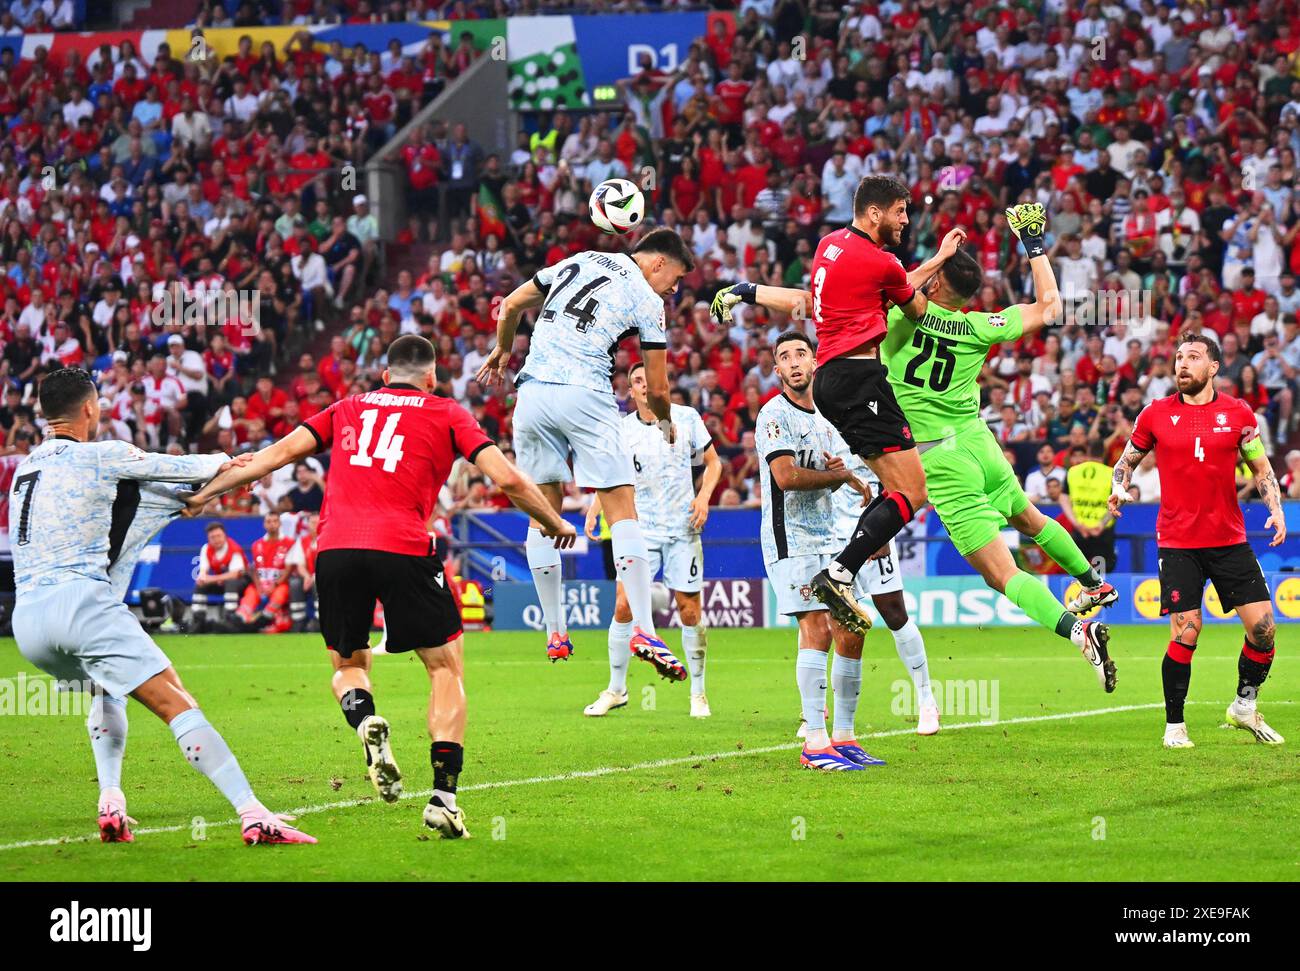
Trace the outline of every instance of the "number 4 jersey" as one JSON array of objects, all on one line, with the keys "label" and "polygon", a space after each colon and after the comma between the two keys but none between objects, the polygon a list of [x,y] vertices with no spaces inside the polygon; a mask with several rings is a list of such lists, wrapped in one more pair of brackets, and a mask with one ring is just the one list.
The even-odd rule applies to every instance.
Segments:
[{"label": "number 4 jersey", "polygon": [[394,384],[382,389],[345,398],[304,422],[323,448],[330,447],[330,463],[319,528],[318,549],[366,549],[426,557],[433,549],[426,525],[433,512],[439,492],[458,456],[471,460],[492,443],[468,412],[451,400],[429,394],[410,385]]},{"label": "number 4 jersey", "polygon": [[663,298],[652,289],[634,260],[627,254],[584,251],[537,272],[532,281],[546,296],[531,338],[529,354],[518,378],[610,392],[614,351],[625,337],[639,336],[642,350],[666,348]]},{"label": "number 4 jersey", "polygon": [[889,382],[917,442],[937,441],[955,435],[962,427],[980,421],[978,378],[991,345],[1020,338],[1022,331],[1021,309],[1014,306],[997,313],[950,310],[931,301],[921,319],[914,326],[897,306],[891,309],[888,318],[889,332],[881,346],[881,359],[887,368]]}]

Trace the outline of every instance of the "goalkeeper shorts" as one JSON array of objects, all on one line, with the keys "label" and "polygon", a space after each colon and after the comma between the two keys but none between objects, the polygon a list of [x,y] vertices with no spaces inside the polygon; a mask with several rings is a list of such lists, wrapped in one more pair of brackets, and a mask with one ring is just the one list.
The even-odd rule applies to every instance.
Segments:
[{"label": "goalkeeper shorts", "polygon": [[929,499],[944,525],[957,551],[963,556],[969,555],[998,537],[1010,518],[1023,512],[1030,504],[998,442],[983,422],[966,425],[949,438],[925,450],[921,457],[926,476],[926,487]]}]

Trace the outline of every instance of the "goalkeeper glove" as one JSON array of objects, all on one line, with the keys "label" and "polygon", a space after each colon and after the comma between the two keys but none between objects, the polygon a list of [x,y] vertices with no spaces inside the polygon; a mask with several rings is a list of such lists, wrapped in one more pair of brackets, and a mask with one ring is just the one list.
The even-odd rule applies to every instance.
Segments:
[{"label": "goalkeeper glove", "polygon": [[737,304],[742,303],[755,304],[757,285],[745,282],[734,284],[719,291],[715,296],[711,305],[711,312],[716,321],[720,324],[728,323],[732,311]]},{"label": "goalkeeper glove", "polygon": [[1004,211],[1011,229],[1022,243],[1030,259],[1045,254],[1044,236],[1046,228],[1046,214],[1044,206],[1038,203],[1028,203],[1012,206]]}]

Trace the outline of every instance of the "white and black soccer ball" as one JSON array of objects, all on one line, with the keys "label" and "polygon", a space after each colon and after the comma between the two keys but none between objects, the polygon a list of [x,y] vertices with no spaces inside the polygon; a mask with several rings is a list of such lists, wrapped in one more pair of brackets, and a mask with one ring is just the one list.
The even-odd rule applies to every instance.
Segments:
[{"label": "white and black soccer ball", "polygon": [[619,178],[613,178],[603,182],[594,189],[589,201],[590,216],[594,225],[604,233],[614,235],[624,235],[641,223],[645,214],[645,198],[640,189],[630,180]]}]

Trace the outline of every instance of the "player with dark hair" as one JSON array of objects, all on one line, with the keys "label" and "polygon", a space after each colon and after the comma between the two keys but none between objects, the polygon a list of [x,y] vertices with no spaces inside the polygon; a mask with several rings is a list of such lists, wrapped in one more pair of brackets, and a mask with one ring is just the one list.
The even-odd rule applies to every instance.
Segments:
[{"label": "player with dark hair", "polygon": [[[817,408],[839,432],[853,453],[863,458],[882,483],[882,493],[864,509],[850,542],[813,581],[813,592],[840,623],[862,633],[871,627],[871,616],[855,597],[854,578],[868,559],[888,543],[928,500],[924,472],[912,431],[896,399],[881,360],[880,345],[887,332],[887,305],[897,305],[907,319],[919,319],[928,301],[919,289],[955,251],[965,238],[965,230],[957,226],[944,237],[937,254],[909,274],[887,247],[899,247],[908,219],[909,188],[895,177],[870,175],[860,182],[854,194],[854,219],[850,226],[835,231],[820,240],[811,268],[811,292],[797,291],[793,302],[782,308],[799,317],[810,313],[818,331],[817,367],[812,396]],[[722,322],[738,302],[769,304],[759,296],[775,289],[741,282],[717,293],[712,312]]]},{"label": "player with dark hair", "polygon": [[238,487],[327,447],[332,452],[317,542],[316,573],[322,633],[334,666],[332,686],[347,723],[362,739],[371,780],[384,801],[395,802],[402,792],[401,775],[389,745],[390,724],[378,715],[369,677],[371,662],[369,634],[376,599],[384,606],[388,654],[414,651],[424,663],[431,685],[428,719],[434,794],[423,812],[426,825],[448,839],[467,835],[462,811],[456,804],[457,780],[463,765],[466,716],[461,618],[426,526],[453,463],[461,456],[475,465],[537,522],[556,547],[572,545],[577,531],[555,512],[532,481],[509,461],[461,406],[431,393],[436,383],[434,347],[420,335],[404,335],[389,345],[383,389],[346,397],[310,419],[281,440],[255,454],[245,467],[227,471],[194,496],[190,505],[197,509],[223,491]]},{"label": "player with dark hair", "polygon": [[[1116,602],[1119,593],[1100,577],[1062,526],[1039,511],[1025,495],[999,444],[979,415],[979,377],[992,345],[1034,333],[1059,316],[1061,303],[1052,267],[1036,231],[1045,224],[1042,205],[1028,204],[1007,210],[1008,221],[1026,247],[1034,280],[1035,302],[988,313],[961,310],[982,285],[982,274],[975,259],[959,248],[927,283],[925,313],[913,322],[899,306],[889,311],[889,332],[879,347],[892,390],[915,435],[930,498],[957,549],[993,589],[999,591],[1042,626],[1077,645],[1106,692],[1116,688],[1116,668],[1108,653],[1109,627],[1096,621],[1078,620],[1072,615]],[[1000,533],[1008,523],[1030,538],[1080,582],[1082,593],[1065,608],[1040,580],[1019,569]],[[807,291],[759,286],[758,303],[771,309],[789,309],[808,297]],[[867,508],[882,501],[878,495]]]},{"label": "player with dark hair", "polygon": [[1239,657],[1237,695],[1226,711],[1228,725],[1250,732],[1260,743],[1281,744],[1285,739],[1265,723],[1255,704],[1274,660],[1275,624],[1267,581],[1247,539],[1234,477],[1239,460],[1246,461],[1254,474],[1257,491],[1271,513],[1265,525],[1274,529],[1270,546],[1277,547],[1287,538],[1280,488],[1259,437],[1256,414],[1245,401],[1218,393],[1214,385],[1221,357],[1217,343],[1206,334],[1186,336],[1177,348],[1174,365],[1177,393],[1150,403],[1138,416],[1130,440],[1114,471],[1109,510],[1118,518],[1122,505],[1132,499],[1129,489],[1132,473],[1146,453],[1154,449],[1161,483],[1161,497],[1156,529],[1162,613],[1170,616],[1171,636],[1161,668],[1167,721],[1163,741],[1165,748],[1193,748],[1183,717],[1193,658],[1202,626],[1201,604],[1207,579],[1213,583],[1224,611],[1236,610],[1246,632]]}]

